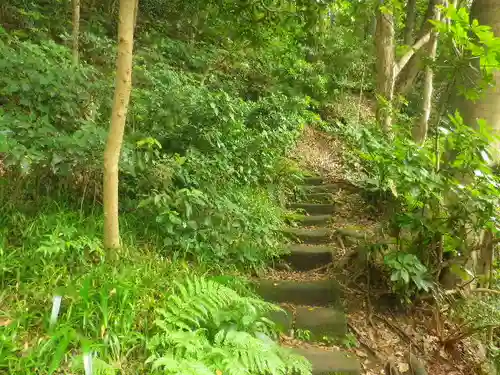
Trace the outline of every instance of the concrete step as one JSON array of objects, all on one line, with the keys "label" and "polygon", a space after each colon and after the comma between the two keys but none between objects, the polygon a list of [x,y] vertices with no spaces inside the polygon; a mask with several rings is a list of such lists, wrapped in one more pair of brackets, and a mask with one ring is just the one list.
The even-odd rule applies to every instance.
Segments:
[{"label": "concrete step", "polygon": [[334,213],[335,209],[335,204],[315,203],[293,203],[289,205],[289,208],[296,210],[304,210],[307,214],[312,215],[323,215],[330,214]]},{"label": "concrete step", "polygon": [[327,224],[332,220],[333,216],[331,215],[303,215],[296,219],[303,226],[323,226]]},{"label": "concrete step", "polygon": [[308,192],[303,194],[303,198],[298,197],[297,202],[316,203],[333,203],[334,201],[334,197],[333,193],[329,192]]},{"label": "concrete step", "polygon": [[322,307],[306,307],[300,306],[295,309],[295,329],[301,329],[310,331],[312,341],[321,341],[324,337],[328,337],[332,338],[345,336],[347,333],[347,321],[345,313],[341,310],[332,308]]},{"label": "concrete step", "polygon": [[260,279],[255,281],[255,291],[263,298],[271,302],[280,303],[290,303],[299,305],[316,306],[340,306],[341,289],[337,282],[333,280],[299,281],[291,280],[280,280]]},{"label": "concrete step", "polygon": [[293,244],[288,247],[290,254],[287,254],[284,258],[293,269],[303,271],[311,270],[322,266],[331,263],[332,259],[332,255],[336,250],[336,246],[320,245]]},{"label": "concrete step", "polygon": [[323,177],[315,176],[310,176],[312,177],[308,177],[304,178],[303,183],[304,181],[304,185],[318,185],[323,184],[324,180]]},{"label": "concrete step", "polygon": [[329,243],[334,240],[330,237],[335,233],[329,228],[287,228],[282,231],[291,237],[303,242],[307,244],[320,244]]},{"label": "concrete step", "polygon": [[274,322],[279,330],[290,336],[292,328],[309,331],[310,335],[309,339],[312,341],[320,341],[326,338],[331,338],[344,337],[347,333],[347,322],[345,313],[339,309],[323,307],[314,307],[298,306],[294,309],[290,307],[286,307],[281,311],[273,311],[267,317]]},{"label": "concrete step", "polygon": [[338,375],[343,374],[348,375],[357,375],[361,374],[361,367],[359,361],[353,356],[341,351],[331,351],[319,348],[294,348],[293,350],[295,353],[303,356],[311,362],[312,366],[312,375],[331,375],[335,374]]},{"label": "concrete step", "polygon": [[278,331],[289,335],[293,327],[294,317],[292,308],[281,307],[284,309],[281,311],[273,311],[268,314],[267,318],[274,322]]},{"label": "concrete step", "polygon": [[355,192],[359,190],[359,188],[352,184],[346,181],[340,181],[335,183],[321,184],[305,184],[300,187],[304,192],[314,193],[325,192],[333,193],[337,192],[341,190],[345,190]]}]

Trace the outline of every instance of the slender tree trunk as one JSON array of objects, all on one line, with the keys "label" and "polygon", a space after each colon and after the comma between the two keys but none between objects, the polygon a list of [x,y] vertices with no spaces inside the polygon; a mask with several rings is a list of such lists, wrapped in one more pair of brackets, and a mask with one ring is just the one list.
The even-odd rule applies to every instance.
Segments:
[{"label": "slender tree trunk", "polygon": [[394,30],[393,15],[388,13],[383,13],[381,7],[377,7],[376,20],[375,46],[376,52],[376,89],[378,97],[377,113],[376,114],[378,122],[386,134],[390,134],[392,126],[392,104],[394,84]]},{"label": "slender tree trunk", "polygon": [[[431,64],[435,61],[438,41],[438,32],[434,29],[431,33],[429,44],[429,62],[425,70],[425,75],[423,97],[422,111],[421,115],[417,120],[413,128],[413,137],[416,143],[424,143],[427,136],[428,128],[428,124],[431,112],[432,105],[433,79],[434,74]],[[440,10],[437,6],[433,9],[435,13],[434,20],[439,21],[441,17]]]},{"label": "slender tree trunk", "polygon": [[120,247],[119,219],[118,215],[119,195],[118,185],[119,181],[119,164],[120,154],[132,84],[132,65],[135,10],[136,0],[121,0],[119,10],[118,43],[118,50],[114,97],[112,111],[110,127],[104,153],[104,185],[103,189],[104,211],[104,246],[108,249],[116,249]]},{"label": "slender tree trunk", "polygon": [[[406,96],[414,85],[415,80],[422,69],[422,58],[425,54],[425,49],[421,49],[421,51],[413,56],[397,80],[395,91],[398,95]],[[428,21],[433,18],[435,6],[441,1],[439,0],[429,0],[422,24],[416,38],[418,40],[431,31],[433,25]]]},{"label": "slender tree trunk", "polygon": [[80,13],[80,0],[72,0],[72,13],[73,11],[72,18],[73,25],[72,36],[72,49],[73,61],[74,65],[78,65],[79,61],[79,35]]},{"label": "slender tree trunk", "polygon": [[407,5],[406,13],[406,17],[404,33],[404,44],[409,45],[413,45],[413,34],[415,26],[416,16],[417,12],[416,7],[416,0],[408,0]]},{"label": "slender tree trunk", "polygon": [[377,25],[375,39],[376,59],[376,71],[377,115],[377,120],[383,130],[387,135],[391,135],[392,125],[392,103],[394,92],[395,80],[410,60],[414,54],[418,52],[430,39],[430,32],[426,34],[416,41],[406,53],[401,58],[398,62],[395,61],[394,50],[394,34],[393,15],[389,12],[382,12],[379,6],[377,10]]}]

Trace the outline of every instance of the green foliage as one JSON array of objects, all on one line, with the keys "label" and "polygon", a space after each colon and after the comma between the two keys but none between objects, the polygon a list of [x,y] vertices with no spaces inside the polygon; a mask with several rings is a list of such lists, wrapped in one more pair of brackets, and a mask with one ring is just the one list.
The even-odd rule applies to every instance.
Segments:
[{"label": "green foliage", "polygon": [[0,52],[3,57],[0,61],[0,69],[5,72],[0,79],[0,96],[3,102],[0,112],[0,138],[1,150],[6,156],[3,161],[5,166],[19,168],[23,174],[28,174],[34,170],[66,175],[79,169],[92,168],[101,155],[105,132],[95,126],[103,101],[96,98],[109,95],[101,76],[93,68],[86,66],[76,69],[71,64],[71,55],[67,49],[49,40],[36,44],[27,41],[21,42],[14,38],[10,38],[5,41],[0,40]]},{"label": "green foliage", "polygon": [[[275,202],[282,201],[289,179],[285,153],[293,146],[302,126],[311,117],[306,110],[309,100],[305,97],[295,97],[276,92],[252,101],[245,101],[222,88],[211,88],[201,85],[195,73],[178,71],[174,65],[179,63],[160,56],[148,56],[147,49],[138,52],[131,115],[131,126],[124,143],[121,163],[123,200],[122,207],[145,219],[147,236],[157,239],[161,248],[205,261],[214,260],[251,266],[259,265],[281,251],[278,230],[283,222],[281,210]],[[3,187],[3,194],[16,197],[9,203],[15,206],[22,200],[60,193],[67,197],[75,191],[82,195],[70,199],[81,205],[100,195],[100,163],[106,131],[111,95],[107,84],[112,78],[84,63],[77,67],[72,66],[70,53],[66,48],[50,41],[37,44],[9,37],[0,45],[8,58],[1,61],[10,75],[4,75],[1,94],[7,102],[0,111],[2,150],[7,153],[2,163],[12,176],[26,175],[26,179],[12,178]],[[164,38],[157,52],[170,56],[172,49],[181,46]],[[109,40],[101,37],[100,41],[104,46]],[[29,189],[36,191],[35,195],[25,194]],[[44,241],[56,241],[57,235]]]},{"label": "green foliage", "polygon": [[[6,232],[0,247],[0,325],[0,371],[15,374],[48,374],[52,372],[82,371],[84,353],[92,353],[94,370],[103,374],[115,374],[121,372],[139,373],[153,370],[150,362],[154,358],[158,359],[153,368],[160,367],[170,355],[172,363],[178,363],[178,371],[183,374],[193,368],[221,370],[256,374],[265,367],[277,373],[284,373],[286,368],[297,367],[304,374],[308,373],[309,363],[281,349],[272,339],[276,335],[273,323],[266,319],[267,312],[280,308],[249,295],[241,281],[226,277],[209,278],[191,275],[190,267],[182,262],[172,263],[154,252],[139,248],[128,242],[117,260],[90,251],[95,247],[100,250],[101,218],[84,218],[65,209],[33,217],[23,214],[8,217],[11,234]],[[55,325],[49,325],[52,298],[56,295],[62,296],[62,307]],[[15,234],[24,247],[14,246],[9,240]],[[125,230],[139,226],[137,222],[124,222]],[[240,294],[219,282],[239,286]]]},{"label": "green foliage", "polygon": [[391,280],[394,284],[394,289],[401,292],[404,296],[410,293],[406,289],[410,289],[414,287],[418,290],[428,291],[430,288],[430,282],[424,279],[427,275],[427,269],[415,255],[394,252],[385,256],[384,261],[385,265],[390,269],[391,275]]},{"label": "green foliage", "polygon": [[499,188],[500,182],[489,163],[490,159],[487,149],[492,137],[485,125],[481,123],[478,131],[465,125],[458,114],[451,117],[447,126],[440,128],[434,139],[419,148],[403,132],[393,140],[389,140],[376,129],[366,127],[362,129],[348,126],[338,130],[359,150],[358,154],[363,162],[363,178],[361,182],[374,198],[386,202],[388,225],[392,233],[396,233],[396,246],[384,260],[391,273],[391,278],[399,290],[412,293],[409,287],[413,285],[414,291],[427,289],[430,275],[439,272],[444,256],[451,258],[458,256],[466,257],[479,246],[477,241],[482,230],[492,230],[495,237],[499,231],[498,220],[500,201]]},{"label": "green foliage", "polygon": [[251,297],[241,297],[235,291],[215,282],[201,278],[186,279],[185,284],[178,284],[169,298],[165,309],[159,310],[160,317],[156,322],[161,331],[149,342],[149,347],[154,353],[148,360],[152,365],[153,370],[160,369],[170,374],[191,373],[212,373],[217,372],[233,374],[286,374],[292,369],[301,374],[310,374],[310,364],[280,347],[270,338],[272,322],[262,317],[268,312],[279,308]]}]

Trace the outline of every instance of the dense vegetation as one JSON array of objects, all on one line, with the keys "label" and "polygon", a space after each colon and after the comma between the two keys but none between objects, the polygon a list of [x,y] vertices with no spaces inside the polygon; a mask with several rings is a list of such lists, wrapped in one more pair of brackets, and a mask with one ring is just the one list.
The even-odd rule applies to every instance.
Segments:
[{"label": "dense vegetation", "polygon": [[[103,247],[102,157],[108,134],[114,86],[119,1],[87,1],[64,2],[11,0],[0,6],[0,370],[13,374],[60,373],[84,366],[83,354],[93,353],[95,370],[107,373],[286,374],[292,366],[305,375],[309,366],[274,343],[276,331],[265,315],[276,308],[255,298],[241,279],[215,274],[236,274],[262,267],[283,253],[281,228],[286,217],[284,203],[303,173],[288,157],[304,126],[317,126],[340,137],[351,149],[347,159],[355,159],[360,178],[356,182],[385,212],[388,242],[371,246],[366,257],[375,263],[380,254],[391,287],[408,301],[420,293],[440,290],[442,286],[462,290],[460,283],[445,284],[452,271],[488,290],[497,289],[499,280],[497,253],[500,186],[491,145],[498,129],[489,129],[484,120],[495,116],[475,110],[467,100],[496,82],[500,62],[499,19],[487,19],[487,26],[469,21],[469,6],[441,8],[442,19],[428,22],[440,1],[417,1],[413,16],[405,1],[386,1],[382,7],[373,1],[140,1],[136,19],[132,91],[120,161],[120,217],[122,248],[113,252]],[[499,317],[484,311],[498,311],[498,299],[477,294],[458,309],[474,333],[489,330],[491,353],[497,356]],[[377,121],[360,122],[361,106],[354,102],[337,112],[331,105],[348,92],[377,101]],[[437,53],[408,48],[428,31],[431,45],[440,36]],[[404,57],[408,51],[415,51],[401,77],[392,77],[394,59]],[[64,296],[57,324],[49,319],[54,296]],[[80,13],[77,49],[72,18],[76,5]],[[456,75],[474,77],[455,83]],[[425,73],[412,76],[412,66]],[[404,82],[414,90],[405,93]]]}]

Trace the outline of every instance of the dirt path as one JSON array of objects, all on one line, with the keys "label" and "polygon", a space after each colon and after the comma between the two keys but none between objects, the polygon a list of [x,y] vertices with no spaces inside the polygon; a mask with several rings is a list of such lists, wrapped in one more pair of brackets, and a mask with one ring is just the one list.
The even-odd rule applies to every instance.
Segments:
[{"label": "dirt path", "polygon": [[303,140],[294,152],[301,167],[314,173],[317,177],[308,178],[298,190],[297,199],[289,208],[303,213],[302,217],[284,231],[295,241],[290,246],[290,255],[285,258],[285,262],[260,277],[258,289],[264,298],[282,304],[287,313],[274,319],[284,327],[283,345],[293,347],[312,361],[314,375],[333,373],[356,374],[383,374],[386,363],[389,359],[401,373],[411,372],[411,366],[406,355],[412,351],[430,375],[440,375],[479,374],[465,359],[477,356],[472,345],[460,345],[455,352],[450,353],[441,348],[431,307],[422,305],[409,311],[402,310],[396,297],[381,288],[385,280],[368,280],[363,261],[359,261],[364,249],[377,235],[379,222],[357,188],[347,181],[357,176],[346,168],[342,158],[345,148],[340,141],[312,129],[305,129]]}]

